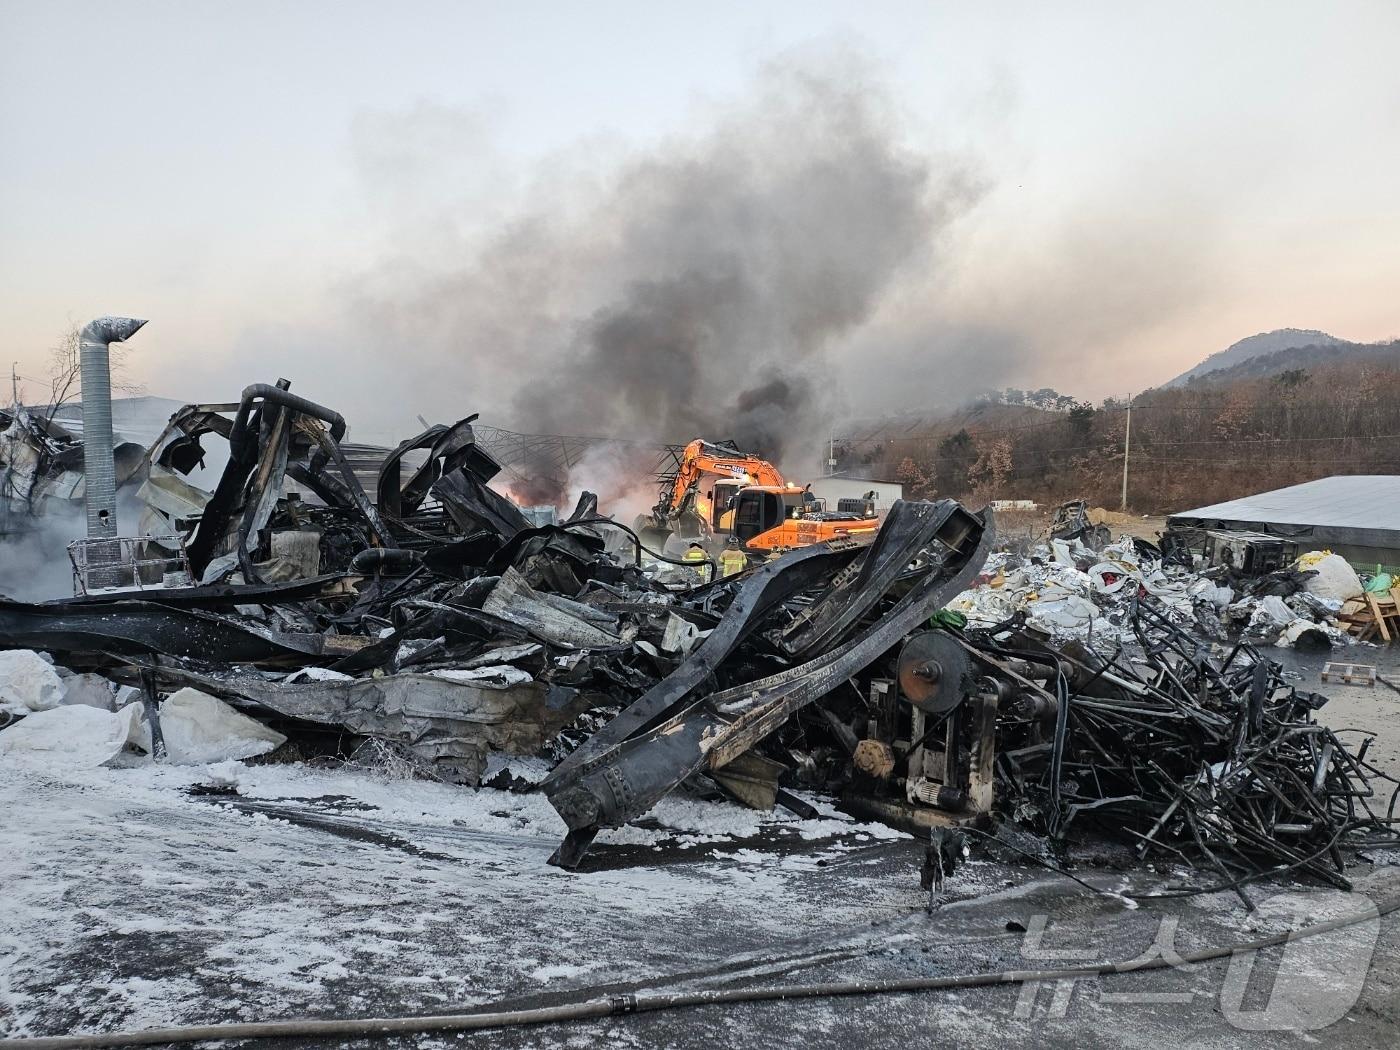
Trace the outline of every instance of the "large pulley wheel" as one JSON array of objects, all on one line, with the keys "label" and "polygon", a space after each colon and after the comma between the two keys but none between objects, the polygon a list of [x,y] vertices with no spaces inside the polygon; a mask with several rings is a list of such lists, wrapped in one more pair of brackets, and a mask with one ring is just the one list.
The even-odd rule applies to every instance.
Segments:
[{"label": "large pulley wheel", "polygon": [[923,631],[910,637],[901,650],[897,663],[897,679],[903,696],[912,704],[929,714],[940,715],[952,710],[963,700],[971,674],[971,665],[966,653],[951,636],[939,631]]}]

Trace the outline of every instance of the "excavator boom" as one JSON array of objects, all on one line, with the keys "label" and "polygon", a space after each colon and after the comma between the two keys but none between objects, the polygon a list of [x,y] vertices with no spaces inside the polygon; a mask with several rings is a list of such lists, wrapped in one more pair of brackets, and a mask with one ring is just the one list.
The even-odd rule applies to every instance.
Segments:
[{"label": "excavator boom", "polygon": [[663,501],[672,515],[682,509],[689,494],[707,476],[735,480],[745,485],[783,486],[787,483],[774,465],[754,454],[741,452],[737,447],[696,439],[688,444],[682,454],[679,468],[667,494],[663,493]]},{"label": "excavator boom", "polygon": [[717,546],[725,536],[737,536],[743,549],[755,556],[831,540],[869,540],[878,529],[878,521],[853,514],[830,514],[802,488],[788,483],[775,465],[755,454],[743,452],[736,446],[697,439],[688,443],[678,457],[677,470],[663,481],[660,498],[650,515],[638,519],[637,529],[649,542],[660,545],[671,535]]}]

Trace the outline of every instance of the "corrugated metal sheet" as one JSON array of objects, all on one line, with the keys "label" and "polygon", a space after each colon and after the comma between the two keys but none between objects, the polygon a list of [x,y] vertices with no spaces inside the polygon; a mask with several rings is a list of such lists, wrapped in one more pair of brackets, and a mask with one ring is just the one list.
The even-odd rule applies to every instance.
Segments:
[{"label": "corrugated metal sheet", "polygon": [[[155,395],[112,399],[113,428],[119,441],[130,441],[147,446],[158,437],[174,412],[183,406],[184,402]],[[62,405],[54,414],[54,421],[80,441],[82,436],[82,405],[80,400]],[[47,415],[47,405],[30,410],[39,415]]]},{"label": "corrugated metal sheet", "polygon": [[1168,518],[1168,525],[1231,529],[1247,528],[1277,536],[1306,540],[1316,547],[1352,548],[1357,557],[1377,557],[1372,551],[1400,552],[1400,475],[1352,475],[1329,477],[1174,514]]},{"label": "corrugated metal sheet", "polygon": [[[344,442],[339,447],[361,486],[372,502],[377,502],[378,473],[385,459],[393,450],[387,447],[349,442]],[[406,482],[409,476],[427,460],[428,450],[412,450],[404,455],[401,462],[401,481]],[[289,478],[288,487],[301,493],[304,500],[313,505],[322,505],[320,499]]]},{"label": "corrugated metal sheet", "polygon": [[1224,520],[1400,531],[1400,475],[1356,475],[1329,477],[1176,514],[1171,517],[1207,518]]}]

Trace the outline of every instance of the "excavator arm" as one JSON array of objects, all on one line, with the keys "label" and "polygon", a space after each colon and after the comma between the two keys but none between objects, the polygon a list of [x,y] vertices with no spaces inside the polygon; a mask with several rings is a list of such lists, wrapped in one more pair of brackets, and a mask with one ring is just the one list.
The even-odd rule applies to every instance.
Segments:
[{"label": "excavator arm", "polygon": [[785,479],[773,464],[756,456],[740,452],[737,448],[696,439],[687,445],[682,455],[679,468],[667,492],[663,492],[657,511],[670,515],[680,513],[705,477],[733,478],[747,485],[784,487]]},{"label": "excavator arm", "polygon": [[687,538],[713,538],[715,508],[709,504],[705,488],[712,489],[718,484],[732,492],[755,487],[787,489],[786,481],[776,466],[752,453],[746,453],[733,444],[723,444],[697,439],[685,446],[678,458],[676,472],[663,479],[658,501],[649,513],[638,518],[635,527],[646,543],[661,547],[671,535]]}]

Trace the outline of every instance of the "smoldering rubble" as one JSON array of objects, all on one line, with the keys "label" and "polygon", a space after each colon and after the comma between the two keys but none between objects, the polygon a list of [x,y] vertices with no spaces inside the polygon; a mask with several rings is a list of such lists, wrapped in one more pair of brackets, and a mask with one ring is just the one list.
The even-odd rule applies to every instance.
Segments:
[{"label": "smoldering rubble", "polygon": [[[235,403],[183,407],[130,473],[148,513],[125,581],[48,603],[0,602],[0,751],[9,761],[180,762],[344,759],[373,743],[425,778],[543,793],[569,828],[552,861],[569,869],[584,863],[600,830],[636,822],[673,791],[810,814],[803,790],[839,797],[845,808],[928,839],[925,884],[938,885],[972,840],[1020,828],[1051,849],[1080,835],[1115,835],[1141,856],[1194,864],[1239,890],[1258,877],[1294,876],[1347,886],[1347,851],[1392,836],[1397,784],[1314,716],[1327,698],[1298,689],[1256,643],[1276,640],[1252,630],[1268,596],[1236,598],[1228,582],[1163,562],[1155,548],[1124,541],[1094,551],[1075,539],[1020,553],[998,549],[992,515],[948,500],[896,502],[872,537],[802,545],[730,576],[653,551],[586,492],[563,520],[540,524],[490,486],[501,466],[477,440],[473,417],[425,428],[387,451],[349,444],[343,416],[278,384],[249,386]],[[1328,599],[1310,597],[1302,577],[1274,580],[1290,610],[1322,629]],[[211,493],[188,481],[212,441],[227,445],[228,463]],[[176,561],[185,576],[145,568]]]},{"label": "smoldering rubble", "polygon": [[0,467],[3,471],[3,479],[0,483],[0,513],[6,532],[16,529],[25,518],[42,511],[44,503],[51,499],[70,499],[81,488],[82,445],[60,425],[33,414],[22,406],[16,405],[6,410],[0,408]]}]

